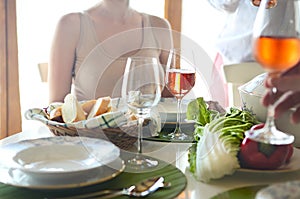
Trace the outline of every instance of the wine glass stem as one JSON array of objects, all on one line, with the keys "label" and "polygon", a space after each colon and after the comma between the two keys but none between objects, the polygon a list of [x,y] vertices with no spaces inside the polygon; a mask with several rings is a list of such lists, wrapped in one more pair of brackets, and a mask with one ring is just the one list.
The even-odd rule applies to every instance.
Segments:
[{"label": "wine glass stem", "polygon": [[138,141],[137,139],[138,143],[138,147],[137,145],[138,149],[138,154],[142,154],[142,134],[143,126],[144,118],[140,116],[138,118]]},{"label": "wine glass stem", "polygon": [[273,105],[269,105],[268,108],[267,117],[266,121],[265,126],[268,130],[268,132],[271,132],[271,127],[272,129],[275,125],[274,118],[274,107]]},{"label": "wine glass stem", "polygon": [[177,98],[177,119],[176,128],[175,128],[177,131],[178,132],[182,131],[181,130],[181,103],[182,99],[181,98]]},{"label": "wine glass stem", "polygon": [[[273,104],[271,104],[268,106],[267,113],[267,120],[266,118],[265,128],[267,128],[268,132],[272,132],[271,129],[274,128],[275,128],[274,113],[275,115],[274,108],[275,108]],[[274,93],[276,93],[276,90],[274,89],[270,90]]]}]

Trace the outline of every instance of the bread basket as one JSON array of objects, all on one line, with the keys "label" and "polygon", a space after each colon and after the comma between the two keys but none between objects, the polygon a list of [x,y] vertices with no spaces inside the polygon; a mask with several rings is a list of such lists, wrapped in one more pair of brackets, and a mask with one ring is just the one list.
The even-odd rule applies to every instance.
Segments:
[{"label": "bread basket", "polygon": [[48,119],[45,109],[37,108],[26,110],[25,114],[25,118],[29,120],[34,120],[39,121],[45,124],[55,136],[81,136],[97,138],[105,139],[110,141],[120,148],[124,150],[128,150],[132,148],[137,139],[137,126],[136,122],[129,122],[124,112],[120,111],[116,112],[111,112],[103,114],[91,119],[73,123],[68,124],[54,121]]}]

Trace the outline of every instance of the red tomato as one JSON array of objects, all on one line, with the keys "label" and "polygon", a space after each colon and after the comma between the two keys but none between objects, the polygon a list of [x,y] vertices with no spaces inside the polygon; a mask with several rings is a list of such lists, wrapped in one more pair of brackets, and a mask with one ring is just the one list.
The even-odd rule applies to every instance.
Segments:
[{"label": "red tomato", "polygon": [[255,125],[251,127],[250,131],[251,131],[262,128],[264,127],[264,123],[260,123],[260,124]]},{"label": "red tomato", "polygon": [[[276,169],[283,165],[290,160],[291,157],[293,153],[293,148],[292,144],[286,145],[274,145],[258,142],[246,137],[241,144],[240,149],[240,151],[238,157],[240,161],[241,167],[245,168],[258,169]],[[263,123],[258,125],[254,126],[250,129],[252,130],[263,127]]]},{"label": "red tomato", "polygon": [[289,161],[293,154],[294,149],[292,144],[289,144],[291,145],[287,145],[289,146],[289,150],[286,160],[286,162],[290,162]]}]

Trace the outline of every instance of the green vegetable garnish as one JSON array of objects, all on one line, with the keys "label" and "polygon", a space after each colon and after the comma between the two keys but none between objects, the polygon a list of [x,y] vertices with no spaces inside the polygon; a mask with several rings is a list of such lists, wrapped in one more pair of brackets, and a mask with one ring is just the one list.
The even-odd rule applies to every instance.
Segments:
[{"label": "green vegetable garnish", "polygon": [[244,132],[250,129],[254,125],[259,123],[257,119],[247,110],[240,110],[237,108],[233,107],[224,115],[212,110],[208,110],[208,107],[204,99],[200,97],[192,101],[188,105],[187,114],[187,118],[196,121],[194,135],[194,137],[197,142],[189,149],[189,158],[190,170],[198,180],[207,182],[211,179],[223,177],[224,175],[233,173],[236,169],[240,167],[237,156],[241,142],[244,138]]}]

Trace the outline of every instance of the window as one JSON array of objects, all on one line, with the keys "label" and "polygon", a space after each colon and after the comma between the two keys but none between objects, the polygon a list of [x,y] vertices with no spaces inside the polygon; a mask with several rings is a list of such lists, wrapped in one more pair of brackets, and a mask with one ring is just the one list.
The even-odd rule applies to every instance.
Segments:
[{"label": "window", "polygon": [[[202,96],[207,100],[213,100],[213,95],[210,88],[215,84],[214,80],[215,76],[213,65],[216,54],[214,47],[215,42],[218,35],[223,27],[223,23],[226,18],[223,13],[213,8],[207,0],[183,0],[182,9],[182,25],[181,32],[183,36],[187,38],[191,41],[198,46],[197,57],[197,68],[199,69],[195,87],[193,90],[196,97]],[[193,96],[191,92],[189,94]]]},{"label": "window", "polygon": [[182,11],[183,9],[182,16],[182,34],[188,37],[193,40],[201,46],[208,54],[214,60],[215,52],[214,45],[216,38],[220,32],[223,27],[224,21],[226,18],[223,13],[217,10],[211,6],[207,0],[183,0]]}]

